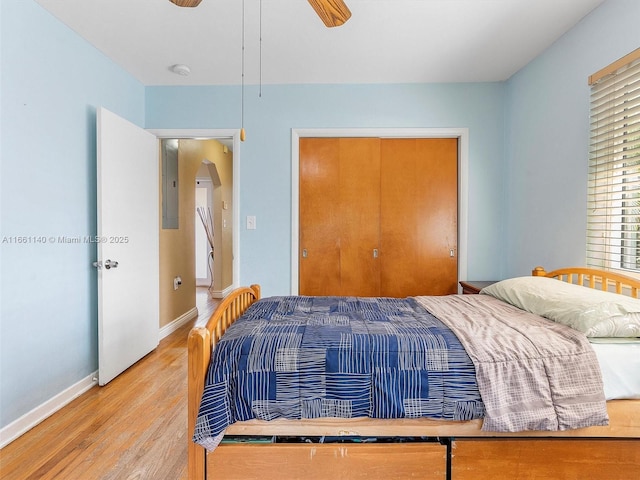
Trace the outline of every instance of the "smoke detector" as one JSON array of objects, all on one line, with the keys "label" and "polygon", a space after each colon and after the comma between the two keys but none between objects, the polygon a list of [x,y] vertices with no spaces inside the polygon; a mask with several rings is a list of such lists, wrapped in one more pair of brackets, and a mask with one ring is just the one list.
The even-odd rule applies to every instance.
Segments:
[{"label": "smoke detector", "polygon": [[169,69],[174,73],[178,75],[184,76],[188,76],[189,75],[191,70],[190,69],[187,65],[181,64],[174,64],[176,65],[172,65]]}]

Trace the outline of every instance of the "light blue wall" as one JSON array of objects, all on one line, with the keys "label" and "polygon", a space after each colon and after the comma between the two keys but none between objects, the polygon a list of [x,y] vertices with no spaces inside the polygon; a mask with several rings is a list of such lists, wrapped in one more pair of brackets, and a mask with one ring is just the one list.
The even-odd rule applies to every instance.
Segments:
[{"label": "light blue wall", "polygon": [[511,78],[507,85],[507,108],[505,154],[506,163],[507,211],[505,225],[506,265],[505,276],[527,275],[533,265],[540,264],[549,269],[570,265],[584,265],[586,245],[586,216],[587,172],[589,133],[589,93],[587,77],[640,46],[640,2],[636,0],[608,0],[545,52]]},{"label": "light blue wall", "polygon": [[[468,278],[496,278],[501,274],[502,248],[503,183],[504,83],[475,84],[339,85],[291,85],[263,86],[261,98],[256,87],[247,87],[245,93],[245,125],[247,140],[241,145],[240,216],[256,215],[258,228],[248,232],[241,221],[240,242],[240,284],[261,283],[265,295],[290,293],[291,279],[291,128],[404,127],[467,127],[469,131],[469,251]],[[240,91],[232,87],[147,87],[146,128],[239,128]]]},{"label": "light blue wall", "polygon": [[[96,251],[91,245],[64,245],[52,240],[61,235],[96,235],[96,157],[95,112],[97,106],[102,105],[137,124],[144,125],[144,87],[31,0],[2,0],[0,4],[1,66],[1,232],[0,401],[0,427],[4,426],[85,377],[97,369],[97,320],[96,275],[91,266]],[[17,237],[26,237],[31,243],[16,243]]]}]

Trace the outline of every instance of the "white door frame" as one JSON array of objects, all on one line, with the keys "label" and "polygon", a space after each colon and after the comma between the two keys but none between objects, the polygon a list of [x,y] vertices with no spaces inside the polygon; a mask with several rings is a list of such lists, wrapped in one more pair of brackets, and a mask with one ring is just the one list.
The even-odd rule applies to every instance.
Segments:
[{"label": "white door frame", "polygon": [[468,190],[469,132],[468,128],[377,128],[297,129],[293,128],[292,133],[292,159],[291,228],[291,295],[298,295],[299,269],[299,139],[305,137],[368,137],[391,138],[458,138],[458,279],[467,279],[468,214]]},{"label": "white door frame", "polygon": [[233,170],[232,193],[233,205],[232,226],[233,230],[232,237],[232,274],[233,276],[231,288],[237,288],[240,276],[239,266],[240,256],[239,240],[240,226],[240,205],[239,201],[240,183],[240,129],[148,129],[146,130],[155,135],[159,139],[209,139],[232,138],[233,142]]}]

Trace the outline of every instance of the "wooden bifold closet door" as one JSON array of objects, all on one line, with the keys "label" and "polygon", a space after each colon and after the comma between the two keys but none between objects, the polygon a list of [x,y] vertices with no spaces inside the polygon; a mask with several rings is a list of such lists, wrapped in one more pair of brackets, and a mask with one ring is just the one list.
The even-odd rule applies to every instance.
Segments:
[{"label": "wooden bifold closet door", "polygon": [[304,138],[300,138],[299,269],[299,294],[307,295],[395,296],[455,294],[457,286],[457,139]]}]

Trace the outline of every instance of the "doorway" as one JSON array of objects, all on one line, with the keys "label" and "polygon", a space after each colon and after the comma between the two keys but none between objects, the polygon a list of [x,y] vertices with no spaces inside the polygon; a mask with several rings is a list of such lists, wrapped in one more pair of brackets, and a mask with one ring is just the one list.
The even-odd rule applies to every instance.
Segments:
[{"label": "doorway", "polygon": [[[203,283],[209,288],[212,282],[219,282],[211,296],[219,299],[232,289],[238,281],[238,248],[239,214],[233,201],[238,195],[238,176],[233,172],[239,168],[239,156],[234,154],[240,137],[235,131],[231,137],[214,136],[212,132],[163,130],[152,132],[161,140],[176,139],[179,146],[178,176],[180,216],[177,229],[160,231],[160,320],[161,336],[167,334],[197,314],[195,299],[197,286],[196,261],[196,228],[201,221],[196,215],[196,180],[200,167],[207,168],[217,163],[224,186],[217,189],[210,174],[211,188],[209,196],[212,205],[216,205],[219,211],[223,206],[223,201],[216,202],[215,196],[218,191],[224,196],[225,212],[212,213],[215,218],[224,221],[224,228],[216,225],[216,234],[224,243],[224,249],[215,247],[216,263]],[[225,266],[221,275],[215,274],[219,264]]]},{"label": "doorway", "polygon": [[[159,139],[179,139],[204,140],[213,139],[217,140],[227,147],[233,153],[231,198],[232,198],[230,205],[239,205],[239,200],[240,184],[239,180],[240,176],[241,155],[240,150],[240,132],[236,129],[147,129]],[[228,211],[229,218],[227,222],[230,226],[230,231],[234,233],[230,239],[231,261],[231,267],[230,272],[231,280],[229,290],[237,287],[239,279],[239,269],[241,252],[238,232],[240,231],[240,213],[239,208],[230,207]]]},{"label": "doorway", "polygon": [[213,191],[213,184],[211,180],[207,178],[196,176],[195,203],[196,207],[195,216],[195,263],[196,287],[204,287],[213,288],[213,276],[215,257],[215,228],[213,218],[215,209],[212,201]]},{"label": "doorway", "polygon": [[[229,223],[225,217],[228,203],[217,164],[204,158],[196,174],[195,199],[195,263],[196,287],[206,286],[212,298],[221,298],[221,290],[229,284],[228,274],[229,268],[229,250],[227,240],[229,236]],[[228,147],[223,147],[224,152],[230,153]]]}]

